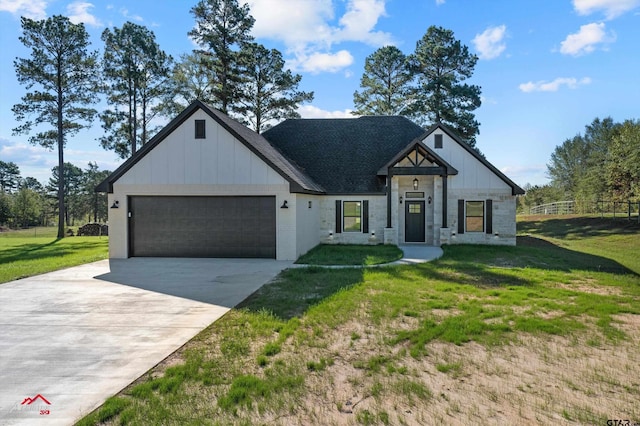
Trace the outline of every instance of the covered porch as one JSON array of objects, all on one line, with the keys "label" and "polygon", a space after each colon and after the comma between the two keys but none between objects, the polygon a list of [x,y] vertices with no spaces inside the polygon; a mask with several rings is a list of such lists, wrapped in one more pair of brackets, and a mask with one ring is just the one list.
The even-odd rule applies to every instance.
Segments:
[{"label": "covered porch", "polygon": [[448,186],[449,176],[455,175],[459,172],[429,148],[422,144],[419,140],[415,140],[379,171],[379,175],[386,177],[387,224],[384,233],[384,244],[417,244],[437,246],[448,243],[451,234],[447,224],[448,194]]}]

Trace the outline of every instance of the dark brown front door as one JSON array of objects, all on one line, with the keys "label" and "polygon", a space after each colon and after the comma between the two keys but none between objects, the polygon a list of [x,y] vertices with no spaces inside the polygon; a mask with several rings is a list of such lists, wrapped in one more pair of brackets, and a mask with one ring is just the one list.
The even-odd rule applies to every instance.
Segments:
[{"label": "dark brown front door", "polygon": [[237,257],[276,258],[276,214],[275,197],[266,196],[210,197],[180,196],[134,196],[129,199],[129,220],[130,256],[145,257]]},{"label": "dark brown front door", "polygon": [[405,242],[425,242],[425,201],[405,201]]}]

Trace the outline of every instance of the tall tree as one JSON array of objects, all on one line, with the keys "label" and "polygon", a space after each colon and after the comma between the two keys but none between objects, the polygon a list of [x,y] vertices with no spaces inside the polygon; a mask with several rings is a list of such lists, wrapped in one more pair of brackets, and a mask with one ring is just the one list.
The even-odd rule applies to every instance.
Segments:
[{"label": "tall tree", "polygon": [[0,191],[0,225],[7,224],[12,217],[12,197],[8,194],[4,192]]},{"label": "tall tree", "polygon": [[204,49],[200,52],[207,56],[206,64],[214,81],[213,94],[217,102],[213,105],[225,113],[229,113],[236,103],[239,95],[237,87],[240,81],[239,58],[239,50],[243,44],[253,41],[250,32],[255,20],[250,14],[249,4],[240,6],[238,0],[200,0],[191,10],[196,22],[194,28],[187,34]]},{"label": "tall tree", "polygon": [[102,64],[106,83],[105,92],[107,96],[107,102],[112,108],[104,111],[100,117],[106,134],[99,139],[102,146],[106,149],[113,150],[122,158],[135,154],[137,148],[147,142],[150,132],[149,123],[157,111],[156,102],[169,91],[168,80],[170,75],[172,58],[160,49],[153,32],[142,26],[127,21],[121,28],[105,29],[101,36],[105,46]]},{"label": "tall tree", "polygon": [[[87,106],[97,101],[98,83],[99,79],[97,53],[87,51],[90,44],[88,35],[83,24],[74,24],[65,16],[54,16],[45,20],[37,21],[22,17],[21,21],[23,34],[18,38],[31,52],[30,58],[17,58],[14,64],[18,80],[22,84],[29,90],[36,86],[39,90],[30,91],[21,99],[22,103],[14,105],[12,109],[18,121],[26,121],[14,130],[14,134],[25,134],[30,132],[34,125],[49,124],[53,129],[39,131],[29,138],[30,143],[41,145],[50,149],[57,144],[58,154],[58,164],[61,169],[64,163],[64,147],[67,139],[91,122],[97,111]],[[58,220],[58,238],[64,238],[64,179],[60,178],[58,182],[57,194],[59,215]],[[34,122],[26,118],[32,115],[36,115]]]},{"label": "tall tree", "polygon": [[355,109],[351,114],[358,115],[399,115],[408,112],[412,102],[410,96],[413,77],[406,56],[396,46],[383,46],[367,57],[365,61],[365,69],[360,81],[361,91],[354,92],[354,103]]},{"label": "tall tree", "polygon": [[94,188],[101,182],[109,176],[111,172],[107,170],[99,170],[97,163],[88,162],[88,168],[83,171],[83,180],[81,184],[82,202],[85,206],[85,210],[90,214],[94,223],[100,221],[107,221],[107,193],[97,193]]},{"label": "tall tree", "polygon": [[610,188],[607,182],[606,171],[611,143],[621,130],[621,124],[615,122],[610,116],[603,119],[595,118],[589,125],[585,126],[584,138],[589,147],[589,157],[586,165],[586,169],[580,182],[579,189],[577,196],[583,199],[598,198],[603,199],[610,194]]},{"label": "tall tree", "polygon": [[242,117],[242,121],[251,126],[256,132],[260,133],[267,128],[269,121],[300,117],[296,110],[304,102],[309,102],[313,100],[314,92],[305,92],[298,89],[302,77],[298,74],[294,74],[289,70],[284,69],[285,62],[280,52],[274,48],[270,50],[259,44],[253,43],[248,43],[243,46],[241,73],[243,78],[239,86],[240,96],[236,110]]},{"label": "tall tree", "polygon": [[65,204],[65,210],[63,213],[63,217],[67,226],[72,225],[72,219],[80,217],[88,211],[89,207],[83,205],[81,198],[83,180],[83,170],[69,162],[65,162],[62,176],[60,176],[58,165],[52,168],[52,174],[47,185],[47,190],[53,192],[58,186],[61,179],[64,183]]},{"label": "tall tree", "polygon": [[43,194],[44,192],[44,188],[40,182],[35,178],[30,176],[20,180],[19,188],[25,188],[30,189],[38,193]]},{"label": "tall tree", "polygon": [[216,103],[214,93],[215,82],[210,78],[208,68],[208,56],[198,51],[195,51],[190,54],[181,55],[179,62],[175,64],[168,82],[169,90],[166,94],[162,102],[159,106],[161,114],[170,117],[174,117],[195,100],[199,100],[212,105]]},{"label": "tall tree", "polygon": [[626,120],[619,129],[619,131],[612,139],[608,155],[608,159],[605,173],[612,195],[615,200],[623,200],[636,199],[640,198],[640,120]]},{"label": "tall tree", "polygon": [[573,139],[568,139],[561,145],[556,147],[551,156],[550,162],[547,166],[548,175],[551,179],[553,185],[562,190],[566,199],[571,199],[577,195],[582,184],[585,175],[588,169],[588,163],[592,151],[591,146],[588,141],[580,135],[576,135]]},{"label": "tall tree", "polygon": [[13,162],[5,162],[0,160],[0,192],[11,193],[17,189],[19,185],[20,179],[20,171],[18,166]]},{"label": "tall tree", "polygon": [[23,227],[33,226],[38,224],[42,208],[42,197],[36,192],[27,188],[22,188],[14,195],[13,206],[13,215],[16,225]]},{"label": "tall tree", "polygon": [[479,123],[472,112],[481,105],[481,90],[479,86],[462,83],[472,76],[478,58],[469,52],[468,48],[455,38],[453,31],[431,25],[421,40],[417,42],[415,53],[410,58],[412,68],[417,78],[418,86],[414,92],[411,112],[416,115],[417,120],[426,123],[442,123],[447,125],[457,132],[460,137],[471,146],[475,146],[475,139],[479,131]]}]

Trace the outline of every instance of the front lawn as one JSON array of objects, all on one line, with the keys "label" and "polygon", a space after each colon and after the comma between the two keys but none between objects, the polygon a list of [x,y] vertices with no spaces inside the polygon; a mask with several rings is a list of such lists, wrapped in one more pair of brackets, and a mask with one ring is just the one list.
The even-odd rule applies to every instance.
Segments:
[{"label": "front lawn", "polygon": [[0,283],[6,282],[43,273],[104,259],[108,258],[108,237],[69,237],[62,239],[55,238],[56,233],[47,228],[40,228],[26,231],[10,231],[0,233]]},{"label": "front lawn", "polygon": [[321,244],[312,249],[297,260],[296,264],[321,265],[356,265],[360,266],[369,265],[375,265],[393,262],[402,258],[403,252],[397,246],[391,245],[333,245]]},{"label": "front lawn", "polygon": [[[640,275],[640,259],[618,255],[619,234],[599,235],[597,255],[589,234],[573,240],[570,246],[554,243],[563,236],[540,233],[540,224],[520,222],[530,235],[520,237],[520,247],[446,246],[442,259],[426,264],[365,269],[326,269],[314,267],[287,270],[147,374],[81,422],[85,424],[337,424],[604,424],[610,419],[640,420],[640,351]],[[635,230],[631,250],[640,251],[640,231]]]}]

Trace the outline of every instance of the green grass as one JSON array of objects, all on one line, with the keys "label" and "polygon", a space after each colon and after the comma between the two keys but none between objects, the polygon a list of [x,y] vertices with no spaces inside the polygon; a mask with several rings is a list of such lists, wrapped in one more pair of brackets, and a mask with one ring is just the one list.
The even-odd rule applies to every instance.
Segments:
[{"label": "green grass", "polygon": [[330,245],[322,244],[317,246],[299,258],[296,263],[300,264],[317,265],[374,265],[388,263],[401,259],[403,255],[402,251],[396,246],[390,245]]},{"label": "green grass", "polygon": [[6,282],[43,273],[104,259],[108,258],[108,237],[71,237],[60,239],[55,238],[56,231],[51,228],[40,228],[28,230],[4,232],[0,234],[0,283]]},{"label": "green grass", "polygon": [[[518,247],[478,246],[445,246],[443,258],[427,264],[372,268],[329,269],[313,267],[286,270],[186,345],[180,354],[181,364],[158,368],[117,397],[129,402],[116,405],[122,412],[112,416],[116,424],[138,424],[170,421],[176,424],[266,424],[282,418],[291,423],[308,423],[309,398],[327,407],[345,408],[344,401],[331,400],[331,390],[326,395],[317,389],[323,377],[334,388],[332,371],[340,365],[353,369],[351,384],[377,403],[353,410],[353,420],[360,424],[399,424],[414,417],[402,418],[405,408],[390,415],[391,405],[381,406],[386,401],[402,401],[410,406],[430,403],[435,397],[414,366],[432,363],[434,370],[455,381],[471,373],[473,360],[432,354],[434,344],[447,345],[453,351],[472,342],[490,351],[519,344],[522,336],[535,336],[548,340],[559,337],[584,347],[617,350],[629,337],[616,319],[619,314],[640,315],[640,230],[609,231],[602,223],[587,231],[581,223],[522,221],[518,227],[530,236],[521,239]],[[581,407],[563,407],[554,414],[575,419]],[[108,418],[114,411],[113,402],[92,414]],[[468,408],[456,399],[447,408],[454,413]],[[489,400],[494,402],[505,396],[489,392]],[[338,342],[352,349],[334,350]],[[601,418],[595,412],[588,418]]]}]

